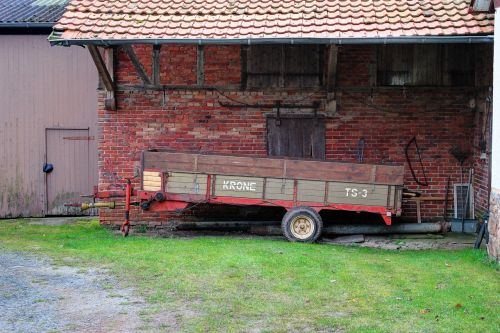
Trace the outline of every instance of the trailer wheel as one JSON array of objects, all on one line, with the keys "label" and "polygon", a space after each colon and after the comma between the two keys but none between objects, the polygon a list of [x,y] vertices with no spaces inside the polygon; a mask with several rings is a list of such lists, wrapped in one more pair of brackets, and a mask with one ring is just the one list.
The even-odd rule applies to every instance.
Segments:
[{"label": "trailer wheel", "polygon": [[316,211],[309,207],[303,206],[295,207],[288,211],[283,218],[281,226],[283,234],[289,241],[311,243],[317,240],[322,231],[322,220],[320,216]]}]

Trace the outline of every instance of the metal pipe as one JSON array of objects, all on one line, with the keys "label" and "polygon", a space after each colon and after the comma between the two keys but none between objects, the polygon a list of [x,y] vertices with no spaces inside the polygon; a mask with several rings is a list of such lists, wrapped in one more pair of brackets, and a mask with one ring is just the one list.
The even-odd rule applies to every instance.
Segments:
[{"label": "metal pipe", "polygon": [[[355,224],[333,225],[323,228],[323,235],[337,235],[360,234],[399,234],[440,233],[448,231],[449,227],[449,223],[397,223],[390,226],[384,225],[371,225]],[[271,235],[281,235],[282,233],[281,228],[277,226],[258,226],[250,228],[251,233]]]},{"label": "metal pipe", "polygon": [[96,203],[82,203],[80,206],[81,209],[84,210],[95,208],[104,208],[113,209],[121,205],[114,203],[116,202],[98,202]]},{"label": "metal pipe", "polygon": [[[449,223],[396,223],[390,226],[385,225],[355,224],[347,224],[331,225],[323,228],[323,234],[327,235],[330,234],[342,235],[353,234],[397,234],[430,233],[439,233],[448,231],[449,227]],[[233,230],[246,231],[253,233],[260,234],[281,235],[280,221],[202,221],[200,222],[184,222],[180,223],[175,226],[175,230],[202,230],[225,231]]]},{"label": "metal pipe", "polygon": [[48,39],[51,45],[69,46],[74,45],[96,45],[105,46],[131,44],[151,44],[155,45],[166,44],[190,44],[203,45],[218,44],[222,45],[237,44],[243,45],[266,44],[337,44],[341,45],[360,44],[428,44],[469,43],[493,43],[493,35],[483,36],[418,36],[396,37],[337,38],[256,38],[212,39],[188,39],[166,38],[155,39],[151,38],[127,39],[63,39],[56,36],[62,32],[53,32]]}]

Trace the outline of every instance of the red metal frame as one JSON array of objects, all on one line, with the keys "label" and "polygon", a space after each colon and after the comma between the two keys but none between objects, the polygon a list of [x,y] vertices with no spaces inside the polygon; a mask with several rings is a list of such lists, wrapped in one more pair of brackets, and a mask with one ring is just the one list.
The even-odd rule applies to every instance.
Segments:
[{"label": "red metal frame", "polygon": [[[370,206],[346,204],[330,204],[326,202],[321,203],[317,202],[299,201],[297,198],[298,186],[298,181],[294,179],[293,200],[278,200],[258,198],[233,197],[225,196],[212,196],[214,180],[214,175],[207,174],[207,188],[205,194],[177,194],[162,192],[165,198],[165,201],[156,201],[152,198],[159,192],[139,190],[135,190],[131,183],[131,179],[127,179],[125,190],[98,191],[96,187],[94,190],[94,197],[100,199],[107,199],[112,198],[125,197],[125,219],[121,226],[121,230],[125,237],[128,235],[130,228],[130,209],[132,196],[136,196],[140,202],[149,202],[147,210],[154,212],[171,212],[186,208],[191,203],[227,204],[240,205],[275,206],[282,207],[288,210],[298,206],[306,206],[310,207],[318,212],[322,210],[343,210],[357,212],[366,212],[380,214],[386,225],[392,225],[392,215],[398,215],[402,209],[393,209],[381,206]],[[167,177],[163,178],[162,190],[165,191]]]},{"label": "red metal frame", "polygon": [[[392,215],[400,212],[380,206],[371,206],[344,204],[327,204],[315,202],[300,201],[296,200],[296,194],[294,194],[294,200],[280,200],[230,197],[224,196],[211,196],[208,190],[207,195],[203,194],[202,195],[180,194],[164,193],[166,200],[162,202],[156,202],[150,206],[149,211],[159,212],[162,211],[174,211],[178,209],[184,209],[190,203],[228,204],[239,205],[279,206],[288,210],[297,206],[307,206],[312,208],[317,211],[326,210],[342,210],[358,212],[367,212],[380,214],[386,225],[391,225],[392,221]],[[137,191],[138,198],[142,201],[150,200],[156,192],[144,191]]]}]

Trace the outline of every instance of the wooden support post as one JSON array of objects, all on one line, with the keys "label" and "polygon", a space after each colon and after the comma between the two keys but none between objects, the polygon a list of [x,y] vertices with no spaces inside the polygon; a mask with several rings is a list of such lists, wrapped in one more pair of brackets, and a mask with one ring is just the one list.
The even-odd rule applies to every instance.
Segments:
[{"label": "wooden support post", "polygon": [[161,45],[154,45],[153,48],[153,59],[152,63],[153,81],[153,85],[155,86],[159,86],[160,84],[160,55]]},{"label": "wooden support post", "polygon": [[242,45],[241,48],[240,60],[241,64],[241,83],[240,90],[246,90],[247,82],[247,72],[248,68],[247,67],[248,51],[249,47],[246,45]]},{"label": "wooden support post", "polygon": [[279,72],[280,70],[279,82],[279,86],[280,88],[284,88],[285,86],[285,61],[286,57],[285,50],[285,46],[283,45],[282,44],[280,48],[281,52],[281,58],[280,67]]},{"label": "wooden support post", "polygon": [[370,79],[369,83],[370,87],[376,87],[378,79],[377,76],[378,48],[381,46],[372,46],[372,50],[371,51],[369,67]]},{"label": "wooden support post", "polygon": [[205,80],[204,63],[204,46],[202,45],[198,45],[197,52],[197,85],[201,86],[203,85]]},{"label": "wooden support post", "polygon": [[419,200],[416,201],[417,215],[417,222],[420,223],[422,222],[421,217],[421,204],[420,206],[421,201]]},{"label": "wooden support post", "polygon": [[150,85],[151,81],[144,69],[131,45],[123,45],[123,48],[127,54],[135,68],[136,71],[138,75],[141,79],[145,86],[146,85]]},{"label": "wooden support post", "polygon": [[415,197],[413,198],[409,198],[404,200],[407,201],[413,201],[416,203],[417,215],[417,221],[418,223],[422,223],[421,214],[421,202],[424,201],[443,201],[447,198],[443,197]]},{"label": "wooden support post", "polygon": [[[88,45],[88,49],[96,67],[100,78],[104,86],[107,93],[107,96],[105,100],[105,108],[108,110],[116,110],[116,105],[114,91],[114,82],[112,76],[109,71],[107,66],[97,46],[93,45]],[[106,60],[112,65],[113,61],[112,56],[112,49],[111,52],[106,50],[108,56]]]},{"label": "wooden support post", "polygon": [[326,67],[324,80],[327,91],[327,99],[325,107],[326,112],[330,114],[334,114],[337,109],[337,105],[334,90],[335,92],[337,74],[338,52],[339,49],[337,45],[329,45],[327,51]]},{"label": "wooden support post", "polygon": [[328,93],[334,91],[336,85],[338,54],[338,45],[329,45],[327,53],[327,67],[325,73],[325,81]]}]

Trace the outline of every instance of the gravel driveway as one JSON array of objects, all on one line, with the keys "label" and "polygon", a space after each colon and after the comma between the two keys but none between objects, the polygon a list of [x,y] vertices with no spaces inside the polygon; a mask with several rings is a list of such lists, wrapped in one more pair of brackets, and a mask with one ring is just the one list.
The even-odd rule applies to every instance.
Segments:
[{"label": "gravel driveway", "polygon": [[139,312],[146,307],[144,301],[134,296],[131,290],[121,289],[115,279],[98,270],[93,269],[84,271],[78,268],[53,265],[50,259],[31,256],[13,252],[6,252],[0,246],[0,332],[135,332],[141,329],[143,323],[139,317]]}]

